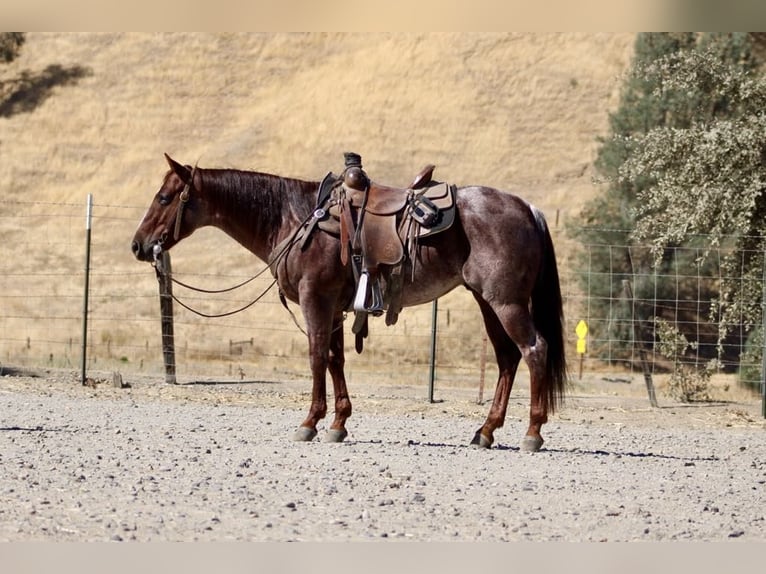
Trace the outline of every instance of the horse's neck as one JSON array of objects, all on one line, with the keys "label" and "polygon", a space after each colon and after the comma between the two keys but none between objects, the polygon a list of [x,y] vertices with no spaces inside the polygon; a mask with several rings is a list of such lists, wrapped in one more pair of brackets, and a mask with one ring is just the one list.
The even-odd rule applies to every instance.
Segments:
[{"label": "horse's neck", "polygon": [[210,193],[209,201],[211,218],[209,224],[219,228],[261,259],[266,262],[275,245],[286,232],[298,225],[299,221],[290,208],[286,194],[279,189],[279,178],[259,178],[248,172],[240,172],[237,187],[223,185],[223,181],[216,181],[212,186],[205,186],[206,192]]}]

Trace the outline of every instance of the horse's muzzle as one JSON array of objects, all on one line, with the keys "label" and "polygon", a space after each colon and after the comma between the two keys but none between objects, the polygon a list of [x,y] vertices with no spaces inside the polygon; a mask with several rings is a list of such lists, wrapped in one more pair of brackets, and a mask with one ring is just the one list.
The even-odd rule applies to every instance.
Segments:
[{"label": "horse's muzzle", "polygon": [[151,261],[153,256],[152,251],[145,249],[141,242],[134,239],[131,244],[131,248],[134,255],[139,261]]}]

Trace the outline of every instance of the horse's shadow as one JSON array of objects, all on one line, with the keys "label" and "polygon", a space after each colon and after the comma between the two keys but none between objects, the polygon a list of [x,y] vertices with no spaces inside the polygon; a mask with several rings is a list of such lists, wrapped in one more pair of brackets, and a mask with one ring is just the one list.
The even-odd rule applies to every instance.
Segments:
[{"label": "horse's shadow", "polygon": [[24,426],[13,425],[9,426],[0,426],[0,432],[67,432],[71,433],[80,432],[80,429],[69,429],[54,427],[49,427],[47,428],[40,425],[32,426]]},{"label": "horse's shadow", "polygon": [[[715,456],[703,457],[698,456],[694,457],[688,457],[649,452],[615,451],[578,449],[580,448],[570,449],[552,449],[542,448],[539,452],[561,453],[568,454],[592,456],[622,457],[631,458],[646,458],[651,459],[674,460],[689,462],[712,461],[718,461],[721,459]],[[516,447],[509,447],[515,450],[520,450]]]},{"label": "horse's shadow", "polygon": [[[594,457],[594,456],[613,457],[640,458],[683,461],[688,463],[717,461],[721,459],[715,456],[703,457],[687,457],[650,452],[638,452],[611,450],[590,450],[577,448],[571,449],[562,449],[541,447],[539,454],[557,454]],[[422,447],[440,449],[468,449],[483,450],[474,445],[439,442],[424,442],[412,440],[408,440],[405,445],[409,447]],[[494,444],[488,451],[502,451],[522,453],[520,447],[501,444]],[[352,440],[347,440],[348,444],[382,444],[382,440]]]},{"label": "horse's shadow", "polygon": [[208,381],[202,380],[196,380],[180,383],[176,386],[217,386],[240,385],[267,385],[280,384],[276,381],[258,380],[253,379],[251,380],[212,380]]}]

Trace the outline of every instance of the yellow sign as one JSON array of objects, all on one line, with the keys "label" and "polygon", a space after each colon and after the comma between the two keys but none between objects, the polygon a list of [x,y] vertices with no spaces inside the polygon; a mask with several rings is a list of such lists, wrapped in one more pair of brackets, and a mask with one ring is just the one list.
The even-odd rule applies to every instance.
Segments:
[{"label": "yellow sign", "polygon": [[576,327],[575,331],[578,337],[577,343],[576,350],[578,354],[585,354],[586,350],[586,342],[585,338],[588,332],[587,325],[584,320],[580,320]]}]

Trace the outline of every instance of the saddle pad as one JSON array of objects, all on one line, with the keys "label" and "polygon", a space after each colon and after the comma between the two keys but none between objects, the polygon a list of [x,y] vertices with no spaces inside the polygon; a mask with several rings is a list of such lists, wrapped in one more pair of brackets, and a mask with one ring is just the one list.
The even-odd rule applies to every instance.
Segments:
[{"label": "saddle pad", "polygon": [[[372,183],[367,201],[366,212],[378,215],[393,215],[403,210],[412,197],[425,196],[435,203],[440,209],[448,206],[451,202],[449,191],[449,183],[431,182],[428,186],[420,189],[414,190],[395,188]],[[349,190],[352,195],[352,205],[361,206],[363,198],[362,192]]]},{"label": "saddle pad", "polygon": [[439,215],[435,224],[430,227],[419,227],[417,237],[421,238],[441,232],[449,228],[454,223],[456,210],[455,203],[455,186],[445,183],[440,183],[428,189],[425,195],[439,210]]}]

